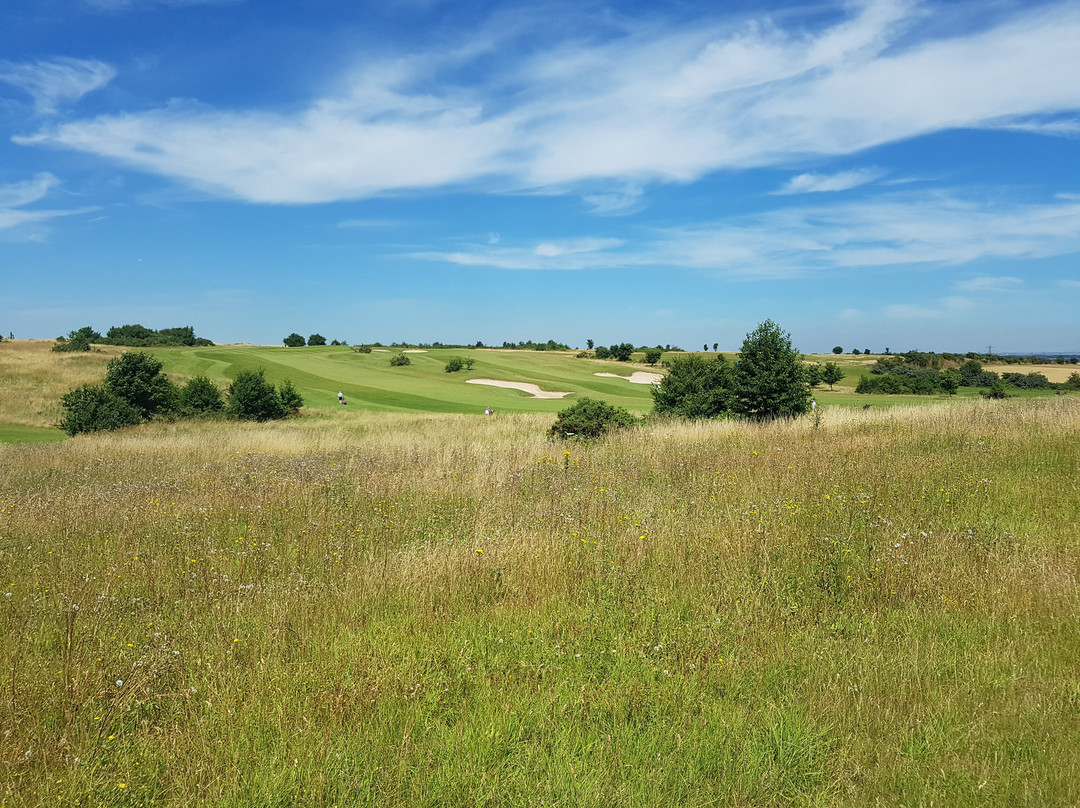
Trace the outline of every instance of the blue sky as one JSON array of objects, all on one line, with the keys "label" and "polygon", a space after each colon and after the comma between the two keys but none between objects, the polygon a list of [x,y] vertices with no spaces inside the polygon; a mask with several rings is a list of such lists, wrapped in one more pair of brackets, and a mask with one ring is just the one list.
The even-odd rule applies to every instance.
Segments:
[{"label": "blue sky", "polygon": [[0,9],[0,331],[36,338],[136,322],[155,328],[189,325],[212,341],[275,344],[292,331],[350,341],[540,341],[737,346],[761,319],[776,320],[804,352],[855,348],[1080,352],[1080,3],[1070,2],[866,0],[862,2],[469,2],[465,0],[5,0]]}]

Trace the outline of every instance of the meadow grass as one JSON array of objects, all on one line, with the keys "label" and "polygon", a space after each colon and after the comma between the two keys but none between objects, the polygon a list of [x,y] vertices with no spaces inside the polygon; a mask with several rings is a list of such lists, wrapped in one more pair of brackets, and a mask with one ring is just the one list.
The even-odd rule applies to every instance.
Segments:
[{"label": "meadow grass", "polygon": [[46,445],[0,446],[0,801],[5,805],[932,805],[1072,805],[1080,801],[1080,596],[1076,528],[1080,511],[1080,398],[960,402],[866,411],[824,406],[818,417],[765,425],[661,421],[591,444],[547,442],[550,414],[446,415],[354,412],[257,425],[222,422],[155,424]]}]

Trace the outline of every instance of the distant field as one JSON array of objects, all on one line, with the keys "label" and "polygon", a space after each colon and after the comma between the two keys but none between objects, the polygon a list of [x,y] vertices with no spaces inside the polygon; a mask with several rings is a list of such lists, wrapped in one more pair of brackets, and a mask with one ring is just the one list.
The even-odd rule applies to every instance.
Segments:
[{"label": "distant field", "polygon": [[1076,365],[1062,365],[1054,363],[1036,365],[984,365],[984,370],[1000,373],[1019,373],[1023,374],[1034,373],[1040,373],[1046,376],[1049,381],[1059,383],[1067,381],[1072,373],[1080,372],[1080,368]]},{"label": "distant field", "polygon": [[[662,372],[661,366],[577,358],[575,353],[492,349],[443,349],[408,353],[412,364],[393,368],[389,358],[398,351],[384,348],[363,355],[346,346],[289,348],[269,346],[237,345],[190,348],[144,348],[161,359],[166,373],[177,382],[203,374],[225,389],[240,371],[264,369],[269,380],[278,383],[289,378],[304,397],[306,415],[342,419],[366,412],[481,414],[487,406],[499,413],[554,414],[582,396],[598,398],[642,415],[652,409],[651,387],[598,373],[627,377],[636,371]],[[108,360],[127,349],[106,346],[85,354],[52,353],[52,340],[0,342],[0,442],[19,442],[55,438],[49,430],[62,416],[61,395],[83,384],[101,382]],[[878,356],[824,354],[805,356],[808,363],[836,362],[848,375],[831,389],[825,384],[813,391],[819,406],[872,407],[876,410],[899,406],[932,404],[946,397],[918,396],[855,395],[854,388]],[[536,398],[519,390],[467,383],[472,378],[536,384],[542,391],[566,391],[564,398]],[[1053,380],[1072,371],[1072,366],[1007,366],[1009,371],[1044,372]],[[455,356],[474,360],[473,369],[446,374],[446,361]],[[978,397],[978,390],[963,389],[958,397]],[[338,405],[337,392],[346,394],[347,407]],[[724,351],[725,360],[735,362],[737,354]],[[679,354],[664,354],[665,361]]]}]

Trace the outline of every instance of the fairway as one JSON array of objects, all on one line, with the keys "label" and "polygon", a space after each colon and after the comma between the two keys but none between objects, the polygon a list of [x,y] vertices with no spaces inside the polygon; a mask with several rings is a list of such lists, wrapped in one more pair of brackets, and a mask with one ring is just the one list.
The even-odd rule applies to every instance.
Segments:
[{"label": "fairway", "polygon": [[[170,375],[206,375],[223,387],[240,371],[265,368],[267,379],[276,382],[289,378],[305,398],[305,410],[338,410],[337,392],[344,392],[349,409],[377,412],[405,411],[482,414],[487,405],[499,412],[556,412],[581,396],[598,397],[636,412],[647,412],[652,404],[648,385],[632,384],[625,380],[594,376],[598,371],[629,376],[631,371],[650,369],[647,365],[579,359],[573,353],[485,349],[442,349],[408,353],[410,365],[399,367],[391,366],[390,359],[397,351],[359,353],[348,347],[285,347],[234,347],[153,349]],[[470,379],[486,379],[534,384],[545,390],[570,391],[561,399],[538,399],[522,391],[466,383]],[[447,374],[444,367],[451,357],[473,358],[474,368]]]}]

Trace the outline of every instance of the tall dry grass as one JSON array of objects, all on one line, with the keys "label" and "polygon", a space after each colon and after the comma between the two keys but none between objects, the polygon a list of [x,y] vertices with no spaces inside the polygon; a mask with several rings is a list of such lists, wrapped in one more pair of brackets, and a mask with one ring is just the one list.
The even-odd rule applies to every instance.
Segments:
[{"label": "tall dry grass", "polygon": [[593,444],[555,444],[542,437],[550,417],[360,415],[259,425],[152,425],[50,445],[0,449],[0,659],[4,659],[0,759],[6,804],[621,805],[1068,805],[1080,800],[1080,694],[1074,670],[1080,643],[1077,546],[1080,401],[1065,398],[866,410],[824,409],[819,418],[767,425],[661,422]]},{"label": "tall dry grass", "polygon": [[112,347],[102,347],[86,353],[58,353],[52,351],[53,340],[5,340],[0,347],[0,422],[22,424],[30,426],[52,426],[62,417],[61,397],[70,390],[85,384],[98,384],[104,378],[107,361],[127,349]]}]

